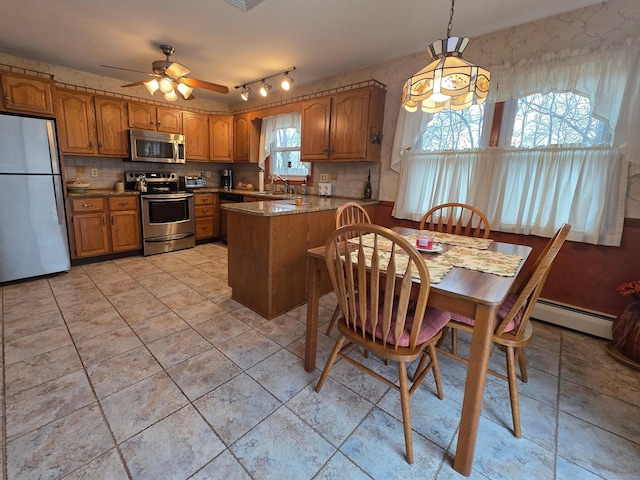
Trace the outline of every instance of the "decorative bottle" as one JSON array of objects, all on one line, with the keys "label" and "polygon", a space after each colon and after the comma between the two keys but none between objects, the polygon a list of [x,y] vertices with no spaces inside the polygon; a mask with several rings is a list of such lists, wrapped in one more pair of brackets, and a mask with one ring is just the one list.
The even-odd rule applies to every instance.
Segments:
[{"label": "decorative bottle", "polygon": [[372,198],[372,189],[370,181],[370,171],[369,169],[367,182],[364,189],[364,200],[368,200]]}]

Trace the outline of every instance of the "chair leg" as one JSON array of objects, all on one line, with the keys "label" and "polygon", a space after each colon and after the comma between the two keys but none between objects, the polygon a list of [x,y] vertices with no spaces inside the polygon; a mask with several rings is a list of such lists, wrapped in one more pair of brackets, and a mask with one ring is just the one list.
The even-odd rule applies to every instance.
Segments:
[{"label": "chair leg", "polygon": [[326,336],[330,335],[330,333],[340,313],[340,307],[341,306],[337,305],[332,316],[330,323],[326,331]]},{"label": "chair leg", "polygon": [[328,360],[324,368],[321,376],[316,386],[315,391],[318,392],[320,391],[327,377],[329,372],[333,365],[337,357],[339,352],[343,345],[345,338],[342,334],[336,342]]},{"label": "chair leg", "polygon": [[439,340],[437,341],[436,346],[439,348],[441,348],[443,344],[450,329],[450,327],[446,326],[442,328],[442,334]]},{"label": "chair leg", "polygon": [[453,355],[457,355],[457,329],[453,328],[452,329],[452,344],[451,351]]},{"label": "chair leg", "polygon": [[413,457],[412,434],[410,412],[410,396],[408,386],[408,380],[406,364],[405,362],[398,362],[399,380],[400,386],[401,402],[406,450],[406,459],[408,463],[413,464]]},{"label": "chair leg", "polygon": [[433,369],[433,372],[439,399],[442,400],[444,399],[442,384],[436,350],[435,346],[432,343],[428,348],[429,354],[431,358],[431,365]]},{"label": "chair leg", "polygon": [[419,375],[423,370],[426,367],[427,363],[428,356],[426,352],[423,352],[418,365],[414,373],[410,378],[412,382],[415,382]]},{"label": "chair leg", "polygon": [[521,380],[525,383],[528,383],[527,365],[524,347],[521,347],[516,350],[516,359],[518,362],[520,369]]},{"label": "chair leg", "polygon": [[516,366],[516,359],[513,347],[507,347],[506,351],[508,380],[510,398],[511,404],[512,416],[514,428],[514,437],[521,438],[521,428],[519,406]]}]

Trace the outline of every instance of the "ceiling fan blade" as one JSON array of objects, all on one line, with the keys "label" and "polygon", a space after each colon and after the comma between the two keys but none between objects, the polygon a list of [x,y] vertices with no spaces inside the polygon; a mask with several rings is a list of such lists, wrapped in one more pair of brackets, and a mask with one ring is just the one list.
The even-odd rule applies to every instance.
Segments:
[{"label": "ceiling fan blade", "polygon": [[196,79],[190,78],[185,77],[180,80],[187,85],[192,87],[201,88],[216,92],[218,93],[227,94],[229,91],[228,87],[221,85]]},{"label": "ceiling fan blade", "polygon": [[147,80],[143,81],[140,81],[124,85],[120,86],[123,87],[132,87],[136,86],[143,85]]},{"label": "ceiling fan blade", "polygon": [[115,69],[132,72],[144,74],[148,75],[150,73],[146,72],[135,70],[120,67],[105,65],[100,65],[103,67]]},{"label": "ceiling fan blade", "polygon": [[176,62],[174,62],[166,68],[165,72],[169,75],[173,77],[178,78],[183,77],[187,75],[191,72],[188,68]]}]

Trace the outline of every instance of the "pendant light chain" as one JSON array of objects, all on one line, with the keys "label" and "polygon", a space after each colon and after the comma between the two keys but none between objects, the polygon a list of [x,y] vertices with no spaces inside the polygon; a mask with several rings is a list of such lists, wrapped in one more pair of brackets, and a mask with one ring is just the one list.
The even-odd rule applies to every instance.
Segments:
[{"label": "pendant light chain", "polygon": [[450,17],[448,25],[447,34],[447,38],[450,38],[451,36],[452,25],[452,21],[454,13],[454,8],[455,0],[452,0],[451,5],[450,13]]}]

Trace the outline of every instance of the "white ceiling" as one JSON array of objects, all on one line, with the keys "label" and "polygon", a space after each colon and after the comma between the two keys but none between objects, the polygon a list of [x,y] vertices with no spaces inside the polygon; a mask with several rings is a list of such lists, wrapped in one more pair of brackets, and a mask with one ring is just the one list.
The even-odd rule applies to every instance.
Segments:
[{"label": "white ceiling", "polygon": [[[16,56],[119,79],[126,83],[145,79],[145,75],[104,68],[102,64],[148,72],[154,60],[164,60],[159,44],[170,44],[176,49],[172,59],[191,69],[190,77],[225,85],[231,90],[227,96],[196,89],[195,96],[225,103],[238,102],[236,85],[295,66],[294,77],[296,84],[304,84],[425,50],[426,46],[435,40],[446,36],[450,5],[449,0],[265,0],[247,12],[223,0],[64,0],[18,0],[10,8],[4,7],[0,16],[0,53]],[[601,2],[601,0],[464,0],[456,3],[452,35],[474,37]]]}]

